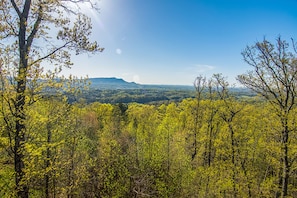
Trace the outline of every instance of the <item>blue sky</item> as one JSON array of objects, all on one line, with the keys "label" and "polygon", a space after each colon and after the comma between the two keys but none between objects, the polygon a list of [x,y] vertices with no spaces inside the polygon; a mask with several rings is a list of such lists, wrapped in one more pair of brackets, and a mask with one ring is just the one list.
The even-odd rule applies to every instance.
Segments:
[{"label": "blue sky", "polygon": [[89,56],[83,55],[73,57],[74,65],[72,69],[64,72],[79,76],[100,77],[117,77],[143,84],[169,84],[192,85],[196,76],[201,75],[209,77],[214,73],[221,73],[228,78],[229,83],[236,83],[235,77],[251,69],[242,59],[241,52],[245,47],[265,38],[274,42],[277,36],[281,35],[283,39],[297,38],[297,0],[100,0],[99,5],[101,10],[99,14],[90,13],[93,20],[93,32],[92,39],[98,41],[101,46],[106,49],[103,53]]}]

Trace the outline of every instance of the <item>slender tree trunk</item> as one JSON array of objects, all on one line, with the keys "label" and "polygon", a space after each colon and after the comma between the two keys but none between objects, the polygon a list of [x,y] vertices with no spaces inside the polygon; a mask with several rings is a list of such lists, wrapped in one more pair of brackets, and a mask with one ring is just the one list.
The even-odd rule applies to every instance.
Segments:
[{"label": "slender tree trunk", "polygon": [[194,125],[195,123],[194,130],[194,137],[193,144],[194,150],[191,156],[192,161],[194,160],[197,154],[198,147],[197,138],[197,134],[199,133],[200,125],[200,117],[199,117],[201,112],[200,111],[200,97],[198,97],[197,100],[197,105],[195,114]]},{"label": "slender tree trunk", "polygon": [[282,179],[282,184],[281,197],[283,198],[287,196],[288,194],[288,189],[289,171],[290,167],[289,166],[288,151],[288,147],[289,131],[288,126],[285,126],[285,128],[283,134],[283,145],[282,149],[283,157],[283,162]]},{"label": "slender tree trunk", "polygon": [[25,124],[25,115],[24,111],[25,99],[24,91],[25,93],[25,80],[18,80],[17,83],[17,97],[15,107],[16,114],[15,135],[14,155],[15,173],[15,179],[17,195],[18,197],[27,198],[28,196],[28,187],[24,180],[25,175],[24,170],[25,166],[24,161],[24,152],[25,134],[26,128],[24,122]]},{"label": "slender tree trunk", "polygon": [[25,165],[24,164],[24,153],[25,133],[26,129],[25,124],[25,120],[26,118],[24,110],[25,102],[26,78],[27,68],[28,63],[27,62],[26,51],[24,42],[20,39],[24,45],[20,44],[20,64],[17,79],[16,78],[17,84],[17,92],[15,106],[15,116],[16,120],[15,131],[15,143],[14,150],[15,154],[14,158],[15,162],[16,184],[17,192],[17,196],[24,198],[28,197],[28,188],[27,184],[23,181],[25,173],[24,172]]},{"label": "slender tree trunk", "polygon": [[236,172],[235,155],[235,144],[234,131],[232,126],[231,123],[228,123],[231,137],[232,157],[231,155],[232,167],[233,165],[232,170],[232,176],[233,192],[233,197],[236,198],[237,196],[236,181],[235,182],[236,178]]},{"label": "slender tree trunk", "polygon": [[195,126],[194,127],[194,140],[193,144],[194,148],[194,152],[191,155],[192,162],[194,160],[197,154],[198,148],[197,136],[200,131],[202,119],[202,114],[201,116],[202,111],[200,105],[201,100],[202,98],[202,94],[205,88],[206,79],[201,76],[199,76],[195,79],[194,84],[194,86],[196,90],[196,97],[197,103],[194,121]]},{"label": "slender tree trunk", "polygon": [[249,178],[248,171],[245,165],[247,160],[249,159],[246,158],[242,160],[241,163],[241,167],[247,180],[248,196],[250,198],[252,197],[251,184],[251,180]]},{"label": "slender tree trunk", "polygon": [[[28,187],[24,180],[25,174],[24,170],[25,166],[24,161],[24,152],[25,132],[25,127],[23,123],[21,122],[23,121],[22,116],[19,115],[15,118],[17,119],[16,124],[15,140],[14,151],[14,155],[15,175],[15,179],[17,196],[23,198],[27,198],[28,196]],[[21,120],[18,119],[21,118]],[[18,109],[17,112],[19,111]]]},{"label": "slender tree trunk", "polygon": [[206,162],[208,167],[210,167],[211,166],[212,158],[213,141],[214,136],[214,132],[213,117],[209,120],[208,127],[208,133],[209,131],[208,138],[208,143],[206,151],[207,149],[207,157]]},{"label": "slender tree trunk", "polygon": [[46,167],[45,182],[45,197],[48,198],[50,197],[50,192],[49,188],[51,187],[49,187],[50,173],[48,171],[48,169],[50,166],[51,151],[49,145],[51,143],[51,139],[52,135],[51,130],[49,125],[48,123],[47,130],[47,142],[46,159],[45,163]]}]

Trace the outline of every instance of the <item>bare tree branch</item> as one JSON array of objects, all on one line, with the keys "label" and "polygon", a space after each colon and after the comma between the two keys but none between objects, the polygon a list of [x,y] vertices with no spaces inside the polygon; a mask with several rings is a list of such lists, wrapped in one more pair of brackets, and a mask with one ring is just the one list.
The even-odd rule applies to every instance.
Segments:
[{"label": "bare tree branch", "polygon": [[21,17],[21,13],[14,0],[10,0],[12,5],[13,5],[13,6],[19,17],[20,18]]}]

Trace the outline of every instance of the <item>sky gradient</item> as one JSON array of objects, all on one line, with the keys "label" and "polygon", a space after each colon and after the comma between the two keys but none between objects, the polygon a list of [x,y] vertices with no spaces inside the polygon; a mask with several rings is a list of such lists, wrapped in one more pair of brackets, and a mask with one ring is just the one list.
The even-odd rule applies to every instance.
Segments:
[{"label": "sky gradient", "polygon": [[236,83],[235,77],[251,69],[242,59],[241,53],[247,45],[252,45],[258,41],[262,41],[264,37],[269,40],[274,42],[277,36],[281,35],[282,38],[288,40],[292,38],[297,39],[297,0],[100,0],[99,5],[101,10],[99,14],[89,12],[93,20],[93,31],[92,40],[96,40],[106,50],[102,53],[89,56],[85,55],[73,56],[74,65],[72,69],[64,72],[78,76],[101,77],[118,77],[130,82],[132,81],[143,84],[161,84],[192,85],[196,76],[201,75],[209,77],[214,73],[221,73],[228,78],[229,83]]}]

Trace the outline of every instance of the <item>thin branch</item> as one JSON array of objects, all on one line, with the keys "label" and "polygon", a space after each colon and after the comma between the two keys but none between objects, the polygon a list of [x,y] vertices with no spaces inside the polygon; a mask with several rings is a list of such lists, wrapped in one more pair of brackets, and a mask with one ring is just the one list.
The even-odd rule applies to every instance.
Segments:
[{"label": "thin branch", "polygon": [[11,2],[13,6],[19,17],[20,18],[21,17],[21,13],[14,0],[11,0]]},{"label": "thin branch", "polygon": [[46,55],[32,62],[30,65],[33,65],[37,63],[42,61],[42,60],[46,59],[57,52],[66,47],[68,47],[66,46],[74,41],[69,41],[67,42],[63,45],[53,50],[53,51]]},{"label": "thin branch", "polygon": [[40,4],[38,11],[38,17],[35,23],[34,24],[33,30],[32,30],[30,35],[28,36],[27,43],[27,49],[31,47],[33,40],[37,32],[39,27],[42,20],[42,15],[43,11],[42,9],[42,5]]}]

